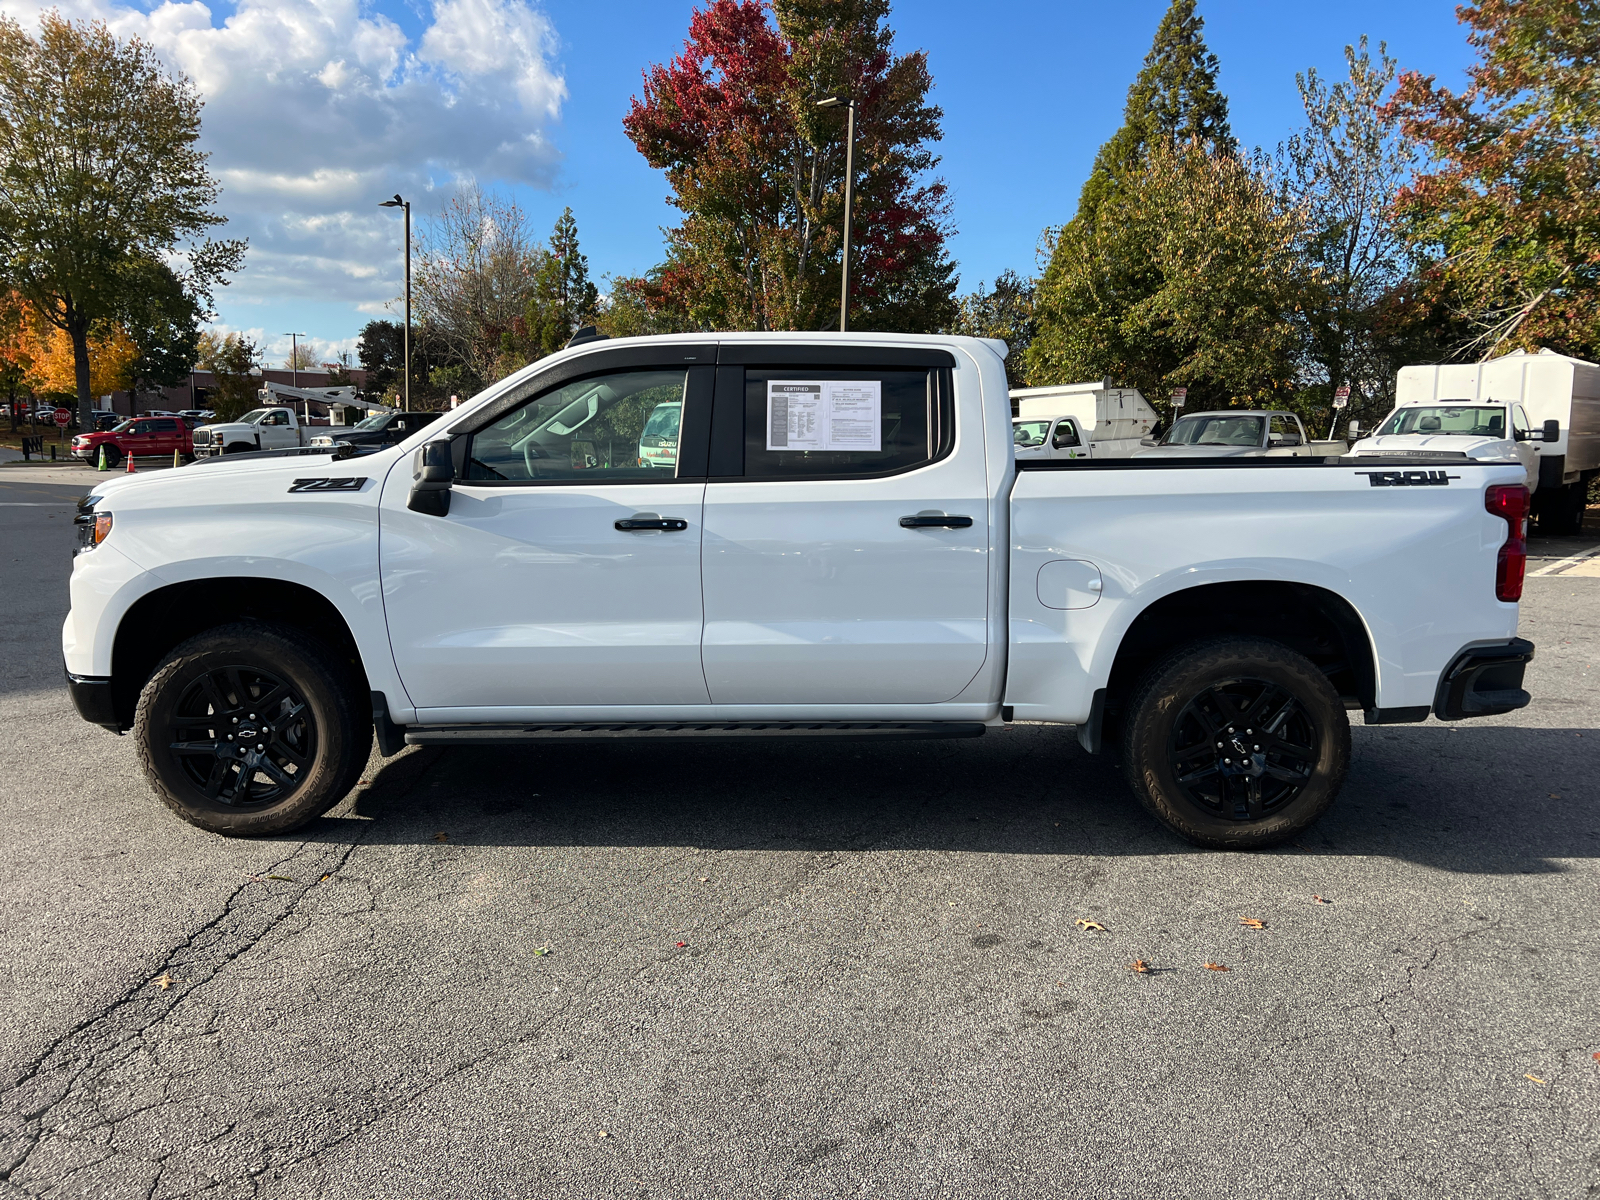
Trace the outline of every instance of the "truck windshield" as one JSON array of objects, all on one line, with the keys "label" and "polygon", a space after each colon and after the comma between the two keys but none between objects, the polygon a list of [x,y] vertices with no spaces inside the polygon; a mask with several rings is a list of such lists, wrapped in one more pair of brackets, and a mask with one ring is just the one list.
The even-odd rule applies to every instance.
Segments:
[{"label": "truck windshield", "polygon": [[679,430],[682,407],[677,403],[658,405],[650,416],[642,432],[642,438],[654,437],[659,438],[676,439]]},{"label": "truck windshield", "polygon": [[1049,420],[1042,421],[1014,421],[1014,445],[1019,448],[1042,446],[1051,424]]},{"label": "truck windshield", "polygon": [[1415,406],[1397,410],[1378,428],[1377,435],[1411,434],[1467,436],[1493,438],[1505,438],[1506,420],[1505,408],[1497,406]]},{"label": "truck windshield", "polygon": [[274,410],[265,408],[249,411],[239,418],[240,423],[260,423],[268,414]]},{"label": "truck windshield", "polygon": [[378,413],[369,416],[356,423],[351,429],[355,430],[369,430],[381,428],[390,414],[386,413]]},{"label": "truck windshield", "polygon": [[1262,440],[1263,418],[1259,416],[1229,416],[1212,414],[1180,418],[1162,439],[1162,445],[1260,446]]}]

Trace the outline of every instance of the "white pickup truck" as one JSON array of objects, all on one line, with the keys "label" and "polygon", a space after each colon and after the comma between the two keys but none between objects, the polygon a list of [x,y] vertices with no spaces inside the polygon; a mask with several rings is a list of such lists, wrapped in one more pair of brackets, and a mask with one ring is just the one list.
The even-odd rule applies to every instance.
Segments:
[{"label": "white pickup truck", "polygon": [[[185,820],[226,835],[272,834],[300,826],[342,799],[378,749],[578,738],[971,737],[1014,720],[1071,725],[1085,750],[1118,747],[1135,796],[1176,833],[1208,847],[1265,846],[1301,831],[1333,802],[1349,765],[1348,709],[1375,723],[1451,720],[1518,709],[1531,644],[1516,637],[1528,495],[1519,465],[1460,461],[1445,469],[1301,459],[1016,461],[1001,343],[950,336],[731,334],[592,341],[537,362],[397,445],[358,459],[335,452],[268,452],[99,482],[83,500],[63,645],[71,695],[83,717],[114,731],[132,730],[151,786]],[[594,452],[635,437],[650,413],[682,403],[673,470]]]},{"label": "white pickup truck", "polygon": [[194,453],[197,458],[293,448],[309,445],[312,438],[323,430],[304,425],[297,414],[289,407],[273,406],[248,411],[238,421],[212,423],[198,427],[193,432]]}]

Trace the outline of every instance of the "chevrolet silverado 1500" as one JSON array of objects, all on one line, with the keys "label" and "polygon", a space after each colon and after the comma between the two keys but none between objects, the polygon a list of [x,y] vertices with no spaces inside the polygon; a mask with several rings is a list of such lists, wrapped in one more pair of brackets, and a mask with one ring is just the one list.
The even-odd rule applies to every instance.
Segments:
[{"label": "chevrolet silverado 1500", "polygon": [[[350,791],[377,740],[379,750],[576,738],[972,737],[1013,720],[1071,725],[1086,751],[1117,747],[1135,797],[1177,833],[1205,846],[1262,846],[1296,834],[1332,804],[1348,768],[1350,710],[1374,724],[1502,713],[1528,703],[1521,676],[1534,648],[1516,637],[1528,496],[1521,464],[1305,458],[1016,461],[1001,342],[935,336],[739,334],[591,341],[535,363],[395,446],[358,459],[342,448],[228,456],[178,471],[100,481],[79,506],[80,541],[63,640],[70,690],[83,717],[134,737],[151,786],[180,817],[220,834],[272,834],[304,824]],[[682,405],[672,469],[640,464],[632,447],[663,404]]]}]

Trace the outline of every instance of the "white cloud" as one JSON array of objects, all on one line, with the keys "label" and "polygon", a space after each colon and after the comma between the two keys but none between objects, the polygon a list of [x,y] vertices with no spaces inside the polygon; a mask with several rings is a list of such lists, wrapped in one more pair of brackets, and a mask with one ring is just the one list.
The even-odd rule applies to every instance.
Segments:
[{"label": "white cloud", "polygon": [[[394,21],[357,0],[241,0],[222,21],[204,2],[165,0],[146,10],[112,0],[72,0],[58,6],[65,16],[103,18],[120,37],[136,35],[150,43],[170,66],[192,77],[205,100],[202,141],[224,190],[218,207],[230,220],[219,236],[249,236],[248,264],[223,295],[235,301],[306,299],[344,301],[374,312],[400,291],[401,226],[397,214],[377,209],[377,201],[399,191],[413,201],[414,216],[433,205],[432,191],[463,177],[548,188],[560,161],[544,130],[558,116],[567,91],[553,59],[557,42],[549,19],[528,0],[435,0],[414,44]],[[0,8],[31,26],[41,6],[32,0],[0,0]]]}]

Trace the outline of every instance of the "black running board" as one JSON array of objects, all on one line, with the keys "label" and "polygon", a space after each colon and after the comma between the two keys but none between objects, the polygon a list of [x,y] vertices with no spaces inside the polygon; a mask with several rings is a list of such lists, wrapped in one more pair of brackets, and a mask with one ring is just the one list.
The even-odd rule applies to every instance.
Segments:
[{"label": "black running board", "polygon": [[808,737],[856,739],[927,739],[972,738],[984,735],[986,725],[976,722],[655,722],[651,723],[579,723],[512,725],[413,726],[405,729],[405,743],[416,745],[475,745],[626,738],[661,740],[706,740],[735,738]]}]

